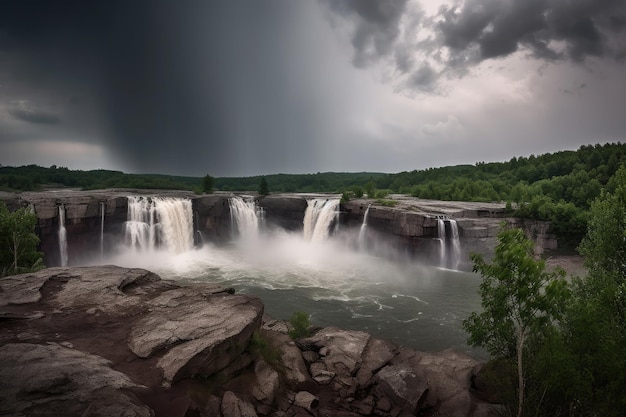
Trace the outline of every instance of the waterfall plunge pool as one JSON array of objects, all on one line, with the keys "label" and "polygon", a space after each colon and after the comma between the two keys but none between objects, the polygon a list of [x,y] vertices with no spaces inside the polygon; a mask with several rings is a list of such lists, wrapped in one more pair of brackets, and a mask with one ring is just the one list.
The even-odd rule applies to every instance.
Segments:
[{"label": "waterfall plunge pool", "polygon": [[318,242],[306,240],[298,234],[278,233],[260,235],[225,247],[217,247],[209,245],[177,254],[160,250],[145,251],[127,248],[104,262],[130,267],[141,267],[154,271],[166,279],[216,283],[235,288],[237,292],[257,296],[264,301],[266,312],[278,319],[289,319],[294,311],[304,311],[310,314],[314,325],[366,331],[376,337],[386,339],[402,345],[425,351],[436,351],[452,347],[482,358],[485,354],[466,345],[467,336],[462,327],[462,322],[471,312],[480,309],[480,298],[477,292],[481,279],[477,274],[424,266],[408,261],[398,262],[361,252],[345,243],[344,239],[330,239]]},{"label": "waterfall plunge pool", "polygon": [[[382,238],[368,236],[366,217],[360,229],[338,231],[338,198],[315,198],[307,200],[308,206],[304,215],[303,232],[289,233],[282,230],[264,230],[254,199],[237,196],[230,199],[230,206],[233,241],[229,246],[204,245],[201,249],[193,247],[193,215],[189,199],[131,196],[128,200],[128,219],[126,223],[124,241],[120,243],[116,254],[100,258],[97,263],[144,268],[158,273],[162,278],[192,282],[211,282],[234,288],[237,292],[257,296],[263,300],[266,312],[277,319],[289,319],[294,312],[303,311],[309,314],[313,325],[365,331],[374,336],[423,351],[437,351],[452,347],[479,357],[485,357],[485,352],[467,347],[467,336],[462,328],[462,320],[481,307],[478,292],[481,277],[476,274],[422,265],[389,250]],[[458,259],[457,248],[450,254],[446,253],[445,233],[442,233],[441,263],[447,266],[449,260]],[[375,256],[366,248],[373,245],[384,256]]]}]

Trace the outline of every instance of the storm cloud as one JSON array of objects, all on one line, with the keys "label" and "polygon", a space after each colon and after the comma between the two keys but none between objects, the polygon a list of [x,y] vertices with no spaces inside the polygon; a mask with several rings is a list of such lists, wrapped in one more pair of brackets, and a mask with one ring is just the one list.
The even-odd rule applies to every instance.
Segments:
[{"label": "storm cloud", "polygon": [[[356,67],[362,68],[382,60],[393,66],[398,78],[405,77],[404,88],[430,91],[442,76],[463,77],[470,69],[486,60],[506,57],[517,52],[526,52],[534,58],[551,62],[562,60],[582,63],[589,58],[605,58],[621,61],[626,57],[626,3],[620,0],[468,0],[442,4],[435,15],[425,16],[419,5],[409,8],[405,0],[331,2],[331,10],[353,22],[352,43],[354,54],[353,62]],[[420,31],[428,32],[429,36],[420,40],[415,34]]]},{"label": "storm cloud", "polygon": [[626,6],[623,1],[557,0],[387,0],[251,1],[137,0],[131,1],[25,0],[4,2],[0,7],[0,164],[34,163],[190,175],[246,175],[332,171],[401,171],[439,165],[501,159],[607,141],[625,140],[626,123],[621,112],[625,104]]}]

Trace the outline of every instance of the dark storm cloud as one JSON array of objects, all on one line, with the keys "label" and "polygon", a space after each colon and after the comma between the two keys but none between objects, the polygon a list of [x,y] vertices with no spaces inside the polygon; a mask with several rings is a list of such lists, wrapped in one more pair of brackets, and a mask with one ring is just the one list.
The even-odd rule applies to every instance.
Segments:
[{"label": "dark storm cloud", "polygon": [[[504,1],[488,0],[469,0],[458,6],[443,8],[441,15],[443,19],[438,26],[443,38],[443,43],[458,53],[462,53],[472,47],[478,47],[481,60],[509,55],[521,48],[529,49],[535,56],[548,59],[568,59],[574,61],[582,61],[586,58],[592,56],[616,58],[624,53],[623,46],[617,47],[610,43],[611,38],[623,30],[623,21],[626,14],[626,4],[621,0],[579,0],[575,1],[553,0],[508,0]],[[550,41],[562,41],[565,45],[564,51],[558,50],[550,45]]]},{"label": "dark storm cloud", "polygon": [[[40,1],[24,0],[0,4],[0,86],[12,95],[0,103],[13,118],[34,123],[57,123],[65,137],[102,144],[133,172],[167,172],[199,175],[208,172],[218,175],[260,172],[261,166],[286,167],[292,171],[316,170],[315,166],[292,163],[292,156],[300,152],[311,157],[315,154],[314,108],[294,92],[315,89],[314,83],[307,80],[306,69],[293,68],[292,61],[311,52],[293,48],[290,27],[302,7],[291,3],[232,1],[217,2],[153,0],[115,1]],[[29,135],[34,139],[46,134],[32,130],[11,133],[13,137]],[[29,109],[16,107],[7,102],[32,103]],[[34,103],[47,103],[46,111],[37,111]],[[362,9],[369,19],[378,19],[370,10]],[[0,132],[0,140],[9,135]]]},{"label": "dark storm cloud", "polygon": [[12,103],[12,106],[7,110],[10,115],[19,120],[31,123],[42,124],[57,124],[60,120],[58,116],[54,114],[37,108],[24,101],[19,101],[21,102]]},{"label": "dark storm cloud", "polygon": [[[354,51],[353,64],[357,67],[364,67],[384,56],[392,52],[399,33],[398,23],[404,13],[407,0],[392,0],[388,1],[368,0],[351,0],[349,1],[329,1],[331,8],[341,15],[354,21],[355,27],[351,41]],[[399,65],[407,64],[405,60],[400,59]]]},{"label": "dark storm cloud", "polygon": [[[467,69],[487,59],[505,57],[520,50],[528,51],[536,58],[549,61],[566,60],[574,62],[582,62],[589,57],[595,57],[622,60],[626,55],[626,2],[618,0],[469,0],[441,7],[437,16],[425,19],[418,8],[409,8],[405,1],[393,2],[332,2],[332,9],[356,23],[351,42],[354,49],[354,66],[361,67],[386,59],[402,77],[406,75],[404,86],[423,91],[433,91],[440,76],[460,77],[467,73]],[[418,41],[412,40],[413,32],[418,27],[433,31],[433,39]],[[362,9],[373,4],[388,12],[370,15],[363,13]],[[443,69],[435,71],[429,61],[440,65]],[[405,36],[399,31],[403,21]],[[448,49],[450,53],[444,53],[444,48]]]}]

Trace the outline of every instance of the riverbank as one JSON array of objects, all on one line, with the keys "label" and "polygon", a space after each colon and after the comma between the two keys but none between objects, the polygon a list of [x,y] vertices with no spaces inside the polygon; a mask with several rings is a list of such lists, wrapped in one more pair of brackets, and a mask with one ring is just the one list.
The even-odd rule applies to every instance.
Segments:
[{"label": "riverbank", "polygon": [[437,353],[420,352],[374,338],[369,333],[326,327],[295,343],[287,335],[289,324],[264,316],[264,304],[256,297],[234,294],[231,289],[211,284],[186,284],[164,280],[147,270],[102,266],[74,268],[51,268],[35,273],[8,277],[0,280],[0,328],[0,392],[3,398],[0,413],[27,416],[53,412],[69,416],[121,415],[130,416],[308,416],[407,416],[414,415],[481,416],[493,415],[498,408],[475,397],[472,387],[472,376],[479,362],[464,354],[450,350]]}]

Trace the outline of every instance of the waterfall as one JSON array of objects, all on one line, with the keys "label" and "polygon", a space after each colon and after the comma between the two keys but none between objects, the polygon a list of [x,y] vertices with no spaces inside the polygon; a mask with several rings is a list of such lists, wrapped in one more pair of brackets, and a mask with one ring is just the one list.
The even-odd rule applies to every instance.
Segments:
[{"label": "waterfall", "polygon": [[458,228],[456,220],[449,219],[451,232],[453,256],[453,261],[454,269],[458,269],[458,265],[460,261],[461,252],[460,247],[460,241]]},{"label": "waterfall", "polygon": [[125,225],[125,234],[126,242],[133,248],[150,251],[160,247],[168,251],[176,253],[184,252],[193,248],[193,228],[192,205],[189,199],[157,197],[129,196],[128,201],[128,219]]},{"label": "waterfall", "polygon": [[61,266],[67,266],[68,261],[67,246],[67,232],[65,226],[65,210],[64,205],[58,205],[58,224],[59,222],[58,237],[59,245],[61,262]]},{"label": "waterfall", "polygon": [[253,199],[244,200],[241,196],[236,196],[229,199],[231,217],[232,233],[233,237],[239,236],[239,238],[249,240],[258,237],[259,221],[255,203]]},{"label": "waterfall", "polygon": [[339,203],[339,199],[314,199],[306,201],[308,203],[304,218],[304,239],[317,242],[326,240],[329,234],[329,229],[334,219],[336,221],[337,210]]},{"label": "waterfall", "polygon": [[360,229],[359,234],[358,240],[359,248],[363,248],[364,245],[365,233],[367,226],[367,220],[371,205],[372,204],[368,204],[368,206],[364,214],[363,221]]},{"label": "waterfall", "polygon": [[105,258],[104,257],[104,232],[105,216],[105,212],[106,206],[104,202],[100,202],[101,218],[101,226],[100,241],[100,245],[101,259]]},{"label": "waterfall", "polygon": [[[458,269],[461,255],[460,240],[457,222],[455,220],[447,218],[447,216],[442,216],[437,218],[438,226],[438,235],[440,243],[440,265],[445,268]],[[447,236],[445,224],[447,222],[449,223],[450,233],[450,237]]]},{"label": "waterfall", "polygon": [[446,236],[445,223],[442,218],[437,218],[438,228],[438,236],[440,243],[440,264],[442,267],[446,267]]}]

